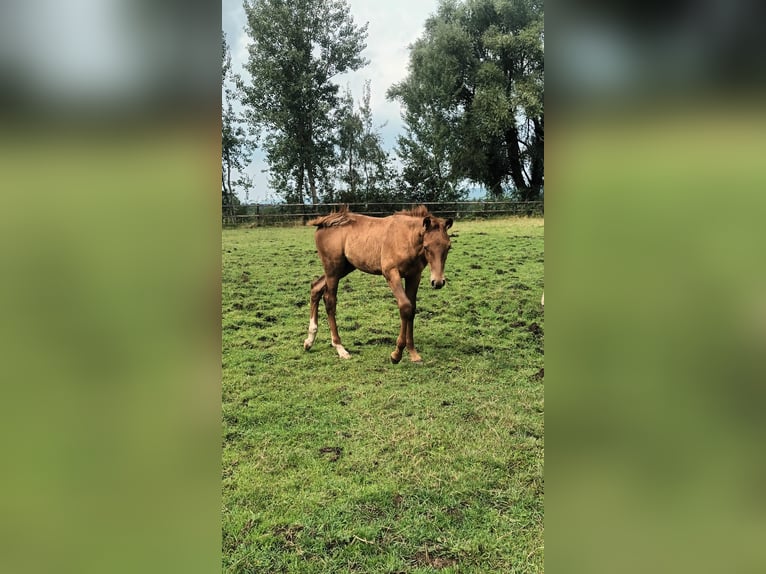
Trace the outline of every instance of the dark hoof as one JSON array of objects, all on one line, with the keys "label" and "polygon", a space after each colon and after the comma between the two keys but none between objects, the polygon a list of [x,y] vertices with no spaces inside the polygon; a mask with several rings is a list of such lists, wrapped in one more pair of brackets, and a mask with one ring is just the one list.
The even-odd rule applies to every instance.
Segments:
[{"label": "dark hoof", "polygon": [[390,359],[393,364],[397,364],[401,361],[401,357],[397,358],[392,354],[390,357]]}]

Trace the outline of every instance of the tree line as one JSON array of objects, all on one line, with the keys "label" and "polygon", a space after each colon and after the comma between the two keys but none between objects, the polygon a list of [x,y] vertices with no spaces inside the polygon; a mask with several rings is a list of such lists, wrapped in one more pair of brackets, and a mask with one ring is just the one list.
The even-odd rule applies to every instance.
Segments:
[{"label": "tree line", "polygon": [[361,69],[370,62],[362,54],[366,47],[367,24],[359,25],[353,20],[346,0],[244,0],[249,41],[246,69],[251,79],[247,82],[232,71],[228,44],[222,34],[222,189],[224,207],[234,208],[238,188],[247,194],[253,183],[245,174],[232,181],[232,173],[243,174],[256,145],[261,146],[269,166],[269,186],[286,203],[406,201],[454,201],[466,198],[469,185],[481,185],[492,199],[511,198],[528,201],[540,199],[544,188],[544,44],[543,3],[539,0],[440,0],[436,12],[427,19],[421,36],[410,46],[408,76],[388,89],[385,97],[402,104],[404,127],[394,151],[399,163],[384,149],[378,126],[374,126],[370,82],[366,81],[360,101],[355,101],[349,88],[342,90],[336,81],[340,74]]}]

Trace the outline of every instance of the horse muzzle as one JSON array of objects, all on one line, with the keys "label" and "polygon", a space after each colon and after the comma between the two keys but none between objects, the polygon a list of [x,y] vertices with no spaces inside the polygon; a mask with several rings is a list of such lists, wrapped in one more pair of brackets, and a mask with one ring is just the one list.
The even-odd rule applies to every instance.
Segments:
[{"label": "horse muzzle", "polygon": [[436,280],[432,279],[431,282],[431,286],[436,289],[440,289],[445,286],[446,282],[446,278],[444,278],[440,280]]}]

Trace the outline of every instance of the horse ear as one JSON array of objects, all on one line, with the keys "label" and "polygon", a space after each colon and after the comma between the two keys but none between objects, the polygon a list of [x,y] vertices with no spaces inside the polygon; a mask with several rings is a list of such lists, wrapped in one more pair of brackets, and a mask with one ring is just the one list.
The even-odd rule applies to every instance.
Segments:
[{"label": "horse ear", "polygon": [[448,230],[453,224],[453,220],[452,218],[448,218],[445,223],[445,230]]},{"label": "horse ear", "polygon": [[429,230],[431,226],[431,221],[430,217],[424,217],[423,222],[423,226],[425,230]]}]

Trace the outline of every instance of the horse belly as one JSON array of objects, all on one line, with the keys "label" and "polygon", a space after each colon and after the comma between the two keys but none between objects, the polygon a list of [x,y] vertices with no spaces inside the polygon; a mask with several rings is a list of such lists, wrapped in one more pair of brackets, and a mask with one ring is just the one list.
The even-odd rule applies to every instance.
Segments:
[{"label": "horse belly", "polygon": [[345,254],[348,261],[356,268],[364,272],[378,275],[382,273],[380,262],[380,247],[373,242],[363,242],[357,243],[347,242],[345,250]]}]

